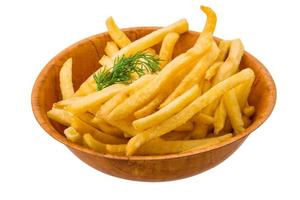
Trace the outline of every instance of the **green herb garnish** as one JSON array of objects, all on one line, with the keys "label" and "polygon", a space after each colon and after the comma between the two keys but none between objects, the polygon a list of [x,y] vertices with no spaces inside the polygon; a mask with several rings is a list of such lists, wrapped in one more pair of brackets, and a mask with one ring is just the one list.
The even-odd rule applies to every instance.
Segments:
[{"label": "green herb garnish", "polygon": [[126,84],[130,84],[132,81],[131,73],[136,73],[140,77],[148,73],[154,73],[160,70],[159,64],[160,60],[157,56],[147,53],[141,53],[139,52],[132,56],[128,57],[123,56],[117,57],[114,61],[113,67],[109,69],[103,65],[103,69],[96,73],[93,77],[97,85],[97,91],[101,90],[111,85],[118,83]]}]

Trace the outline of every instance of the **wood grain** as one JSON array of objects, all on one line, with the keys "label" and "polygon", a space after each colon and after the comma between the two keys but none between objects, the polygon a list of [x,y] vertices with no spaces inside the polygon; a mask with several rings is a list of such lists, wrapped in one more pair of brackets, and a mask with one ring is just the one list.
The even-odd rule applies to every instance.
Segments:
[{"label": "wood grain", "polygon": [[[158,156],[134,156],[130,157],[107,155],[101,154],[76,144],[69,142],[63,135],[63,126],[48,119],[46,113],[52,106],[53,103],[61,99],[58,74],[62,65],[69,57],[73,57],[73,78],[75,89],[93,72],[98,68],[98,60],[102,56],[106,41],[112,40],[106,32],[89,37],[65,49],[51,60],[43,69],[37,78],[32,91],[32,108],[37,121],[46,132],[55,139],[64,144],[81,160],[98,170],[111,175],[127,179],[143,181],[163,181],[179,179],[194,175],[209,169],[215,166],[224,160],[229,156],[239,147],[249,134],[259,127],[270,115],[275,104],[276,98],[276,90],[274,82],[271,76],[265,67],[254,57],[246,52],[241,63],[241,67],[249,67],[254,70],[256,77],[250,97],[250,104],[256,106],[256,113],[253,119],[253,123],[241,134],[223,143],[219,144],[200,150],[183,154],[179,154]],[[195,41],[199,33],[191,31],[181,36],[175,47],[174,57],[191,47]],[[157,27],[139,27],[137,28],[129,28],[124,30],[131,40],[133,41],[157,29]],[[158,52],[160,45],[157,45],[153,48]]]}]

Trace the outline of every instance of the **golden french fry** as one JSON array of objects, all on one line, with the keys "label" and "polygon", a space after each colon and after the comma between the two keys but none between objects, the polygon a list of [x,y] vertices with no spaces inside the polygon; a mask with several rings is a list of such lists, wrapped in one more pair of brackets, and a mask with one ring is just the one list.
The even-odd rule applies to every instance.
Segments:
[{"label": "golden french fry", "polygon": [[115,84],[104,88],[104,89],[90,94],[86,96],[81,97],[74,101],[71,105],[67,106],[67,110],[74,114],[78,114],[83,113],[89,110],[90,109],[100,105],[104,102],[106,101],[116,94],[116,93],[125,88],[125,85],[121,84]]},{"label": "golden french fry", "polygon": [[74,92],[72,80],[72,58],[69,58],[63,65],[60,71],[59,75],[60,83],[60,87],[63,99],[67,99],[73,96]]},{"label": "golden french fry", "polygon": [[126,155],[130,156],[134,154],[139,147],[151,140],[171,131],[185,123],[190,119],[197,113],[205,107],[214,101],[222,96],[225,92],[230,90],[240,84],[248,80],[254,76],[254,72],[251,69],[247,68],[234,75],[212,87],[211,89],[196,99],[190,104],[178,113],[174,115],[160,124],[156,126],[143,131],[129,140],[128,144],[126,148]]},{"label": "golden french fry", "polygon": [[72,119],[71,126],[77,131],[82,134],[89,133],[95,138],[101,142],[108,144],[123,144],[127,142],[127,140],[120,138],[104,133],[84,122],[78,118],[77,117],[73,117]]},{"label": "golden french fry", "polygon": [[119,105],[110,113],[109,118],[114,120],[119,119],[123,119],[134,113],[135,111],[139,109],[145,105],[153,99],[155,95],[157,95],[162,88],[169,83],[179,70],[186,67],[186,68],[190,67],[191,63],[192,62],[203,55],[210,47],[212,43],[212,36],[209,34],[201,34],[195,45],[185,53],[178,56],[165,66],[155,78],[144,87],[136,92],[122,103]]},{"label": "golden french fry", "polygon": [[[128,56],[136,54],[137,52],[141,52],[158,43],[161,42],[166,35],[171,32],[175,32],[180,34],[185,32],[188,31],[188,24],[186,20],[182,19],[166,27],[162,28],[147,35],[131,43],[127,46],[123,48],[111,58],[114,60],[121,56]],[[79,89],[75,92],[75,96],[83,96],[94,91],[96,91],[96,85],[95,81],[93,77],[95,73],[98,73],[101,68],[100,68],[93,74],[84,82],[81,85]],[[210,46],[204,45],[204,47],[202,47],[205,51],[209,49]],[[191,59],[190,61],[194,60],[195,59]]]},{"label": "golden french fry", "polygon": [[167,133],[163,135],[160,137],[161,139],[169,141],[170,140],[186,140],[190,139],[191,135],[191,132],[187,131],[174,131]]},{"label": "golden french fry", "polygon": [[207,125],[210,125],[214,123],[215,119],[212,117],[208,115],[204,114],[200,112],[198,113],[193,117],[194,121],[197,121]]},{"label": "golden french fry", "polygon": [[73,127],[68,127],[68,128],[64,130],[64,134],[66,137],[66,138],[72,142],[76,143],[80,143],[82,142],[82,138],[81,134],[76,131]]},{"label": "golden french fry", "polygon": [[245,83],[244,83],[240,85],[235,88],[235,92],[237,96],[238,100],[241,110],[242,110],[247,107],[247,100],[251,91],[252,86],[255,78],[254,78],[250,80]]},{"label": "golden french fry", "polygon": [[215,118],[214,125],[214,134],[217,135],[218,135],[223,128],[224,128],[227,115],[227,114],[223,99],[222,99],[219,104],[214,114],[214,120]]},{"label": "golden french fry", "polygon": [[73,115],[67,111],[63,110],[64,109],[52,108],[51,110],[47,112],[47,116],[51,119],[65,126],[70,126]]},{"label": "golden french fry", "polygon": [[[113,60],[109,57],[105,55],[103,55],[99,61],[99,64],[103,66],[104,67],[106,68],[104,69],[109,69],[112,65],[113,67]],[[100,69],[102,69],[101,67]]]},{"label": "golden french fry", "polygon": [[130,39],[126,36],[126,34],[122,32],[116,24],[113,18],[111,17],[109,17],[106,21],[106,27],[107,25],[108,32],[110,36],[117,45],[121,48],[122,48],[130,44],[131,43]]},{"label": "golden french fry", "polygon": [[220,41],[218,46],[220,50],[220,53],[217,59],[217,61],[222,61],[226,60],[226,59],[228,55],[229,49],[230,51],[231,41],[227,41],[223,40],[221,41]]},{"label": "golden french fry", "polygon": [[96,140],[91,134],[87,133],[83,135],[83,141],[84,145],[85,145],[91,149],[101,153],[106,153],[106,145],[101,142]]},{"label": "golden french fry", "polygon": [[81,97],[70,97],[72,98],[64,99],[53,104],[53,108],[56,108],[63,109],[70,105],[75,101],[79,99]]},{"label": "golden french fry", "polygon": [[107,116],[113,109],[127,98],[128,94],[124,91],[125,92],[120,92],[118,93],[110,99],[103,104],[100,108],[96,114],[96,117],[99,118],[103,118]]},{"label": "golden french fry", "polygon": [[202,89],[205,73],[209,67],[216,59],[218,55],[219,51],[219,50],[215,42],[214,43],[213,41],[211,50],[205,54],[189,73],[188,73],[176,88],[160,107],[162,108],[163,107],[167,105],[174,100],[174,99],[182,94],[196,84],[200,84],[200,88],[202,91]]},{"label": "golden french fry", "polygon": [[216,75],[217,71],[219,68],[223,63],[222,61],[218,61],[220,62],[215,62],[214,64],[209,67],[205,74],[205,78],[206,80],[210,80]]},{"label": "golden french fry", "polygon": [[218,144],[227,140],[231,138],[232,138],[233,135],[230,133],[217,137],[214,137],[210,138],[202,139],[203,143],[198,146],[194,148],[189,149],[181,153],[183,153],[195,151],[206,148],[210,146]]},{"label": "golden french fry", "polygon": [[251,117],[255,112],[255,108],[256,107],[252,106],[247,105],[243,110],[244,115],[248,117]]},{"label": "golden french fry", "polygon": [[184,124],[180,126],[173,130],[176,131],[192,131],[194,129],[194,125],[192,121],[189,121]]},{"label": "golden french fry", "polygon": [[196,85],[190,89],[177,98],[169,104],[163,108],[152,114],[143,118],[138,119],[134,121],[133,122],[133,127],[138,130],[144,130],[148,128],[152,127],[158,124],[167,119],[181,110],[189,104],[196,98],[199,96],[200,92],[199,86],[197,85]]},{"label": "golden french fry", "polygon": [[207,135],[207,131],[209,127],[209,125],[204,123],[200,121],[196,121],[195,123],[194,130],[192,132],[191,137],[194,139],[201,139],[206,137]]},{"label": "golden french fry", "polygon": [[123,135],[123,133],[119,128],[112,126],[105,121],[104,119],[95,117],[95,118],[92,119],[92,121],[98,128],[104,132],[109,134],[112,135],[119,137],[122,137]]},{"label": "golden french fry", "polygon": [[140,118],[145,117],[155,112],[159,106],[163,101],[166,97],[167,96],[163,93],[158,94],[152,101],[151,101],[145,106],[142,108],[138,110],[134,113],[135,118],[139,119]]},{"label": "golden french fry", "polygon": [[132,121],[134,121],[130,118],[127,119],[125,120],[126,119],[114,121],[114,120],[105,119],[107,123],[115,127],[116,127],[124,132],[124,136],[127,137],[132,137],[138,134],[140,132],[138,131],[132,126]]},{"label": "golden french fry", "polygon": [[160,63],[160,68],[162,68],[168,63],[169,63],[172,58],[174,47],[179,38],[179,34],[177,33],[171,32],[173,33],[168,33],[165,37],[162,42],[161,48],[159,53]]},{"label": "golden french fry", "polygon": [[110,42],[107,42],[105,48],[104,47],[104,51],[109,57],[113,57],[119,50],[119,49],[116,43],[112,41],[108,41]]},{"label": "golden french fry", "polygon": [[98,129],[98,125],[97,127],[96,123],[93,122],[94,115],[88,112],[84,113],[81,114],[76,116],[77,117],[84,122],[90,125],[90,126],[94,126],[93,127]]},{"label": "golden french fry", "polygon": [[225,107],[229,118],[230,120],[235,133],[237,134],[243,131],[244,131],[244,123],[243,123],[241,111],[239,105],[234,89],[231,90],[225,93],[223,98]]},{"label": "golden french fry", "polygon": [[157,56],[156,51],[154,49],[150,48],[147,49],[143,52],[146,53]]},{"label": "golden french fry", "polygon": [[205,80],[204,80],[202,89],[201,93],[204,93],[210,89],[212,85],[211,81]]},{"label": "golden french fry", "polygon": [[213,34],[216,26],[217,21],[217,17],[215,12],[210,8],[205,6],[201,6],[201,10],[206,14],[207,18],[205,26],[203,31],[201,32],[205,33],[209,33]]}]

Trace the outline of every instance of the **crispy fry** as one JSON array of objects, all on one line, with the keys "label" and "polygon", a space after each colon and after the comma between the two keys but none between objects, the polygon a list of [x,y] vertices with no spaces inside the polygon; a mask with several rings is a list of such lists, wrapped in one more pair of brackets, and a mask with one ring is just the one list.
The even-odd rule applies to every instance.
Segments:
[{"label": "crispy fry", "polygon": [[231,43],[231,41],[221,40],[223,41],[220,41],[218,46],[220,50],[220,53],[217,59],[217,61],[222,61],[226,60],[227,57],[230,49]]},{"label": "crispy fry", "polygon": [[211,81],[205,80],[204,79],[203,86],[201,93],[204,93],[210,89],[212,85]]},{"label": "crispy fry", "polygon": [[208,115],[204,114],[200,112],[198,113],[193,117],[194,121],[198,121],[204,124],[209,125],[213,124],[215,120],[214,118]]},{"label": "crispy fry", "polygon": [[99,118],[105,118],[113,109],[127,98],[128,94],[124,91],[123,93],[123,91],[118,93],[117,94],[103,104],[100,108],[96,114],[96,117]]},{"label": "crispy fry", "polygon": [[75,101],[81,97],[72,97],[70,98],[61,100],[53,104],[53,108],[56,108],[63,109],[70,105]]},{"label": "crispy fry", "polygon": [[72,114],[62,109],[54,108],[51,109],[51,110],[47,112],[47,116],[51,119],[65,126],[70,126],[71,122],[71,120],[73,116]]},{"label": "crispy fry", "polygon": [[82,138],[81,134],[76,131],[73,127],[68,127],[68,128],[64,130],[64,134],[66,137],[66,138],[72,142],[76,143],[80,143],[82,142]]},{"label": "crispy fry", "polygon": [[194,130],[193,129],[191,137],[194,139],[201,139],[206,137],[207,135],[207,131],[209,127],[210,126],[200,121],[196,121],[195,123]]},{"label": "crispy fry", "polygon": [[200,84],[200,89],[202,89],[205,73],[209,67],[215,60],[218,56],[219,50],[215,42],[214,43],[213,41],[211,50],[205,54],[195,66],[184,78],[176,88],[160,107],[162,108],[163,107],[167,105],[174,100],[174,99],[182,94],[196,84]]},{"label": "crispy fry", "polygon": [[239,104],[239,105],[242,111],[245,107],[247,107],[248,103],[247,105],[247,100],[249,96],[253,83],[255,78],[252,79],[245,83],[240,85],[236,88],[235,87],[235,92],[237,96]]},{"label": "crispy fry", "polygon": [[105,48],[104,47],[104,51],[109,57],[113,57],[119,50],[119,49],[116,43],[112,41],[108,41],[110,42],[107,42]]},{"label": "crispy fry", "polygon": [[167,96],[163,93],[162,93],[160,94],[159,94],[151,101],[145,106],[142,108],[138,110],[134,113],[135,118],[139,119],[140,118],[145,117],[155,112],[159,106],[163,101],[166,97]]},{"label": "crispy fry", "polygon": [[225,107],[229,118],[230,120],[235,133],[237,134],[243,131],[244,131],[244,123],[243,123],[241,111],[239,105],[234,89],[231,90],[225,93],[223,98]]},{"label": "crispy fry", "polygon": [[200,90],[198,85],[196,85],[184,93],[169,104],[165,107],[150,115],[143,118],[138,119],[134,121],[133,122],[133,127],[138,130],[144,130],[148,128],[152,127],[158,124],[167,119],[181,110],[190,103],[196,98],[197,98],[200,93]]},{"label": "crispy fry", "polygon": [[215,62],[214,64],[209,67],[205,74],[205,78],[206,80],[210,80],[216,75],[217,71],[219,68],[223,63],[224,62],[218,61],[220,62]]},{"label": "crispy fry", "polygon": [[191,135],[191,132],[189,131],[174,131],[167,133],[161,136],[162,139],[165,140],[186,140],[190,139]]},{"label": "crispy fry", "polygon": [[112,65],[113,67],[113,60],[109,57],[105,55],[103,55],[99,61],[99,64],[106,68],[107,69],[109,69]]},{"label": "crispy fry", "polygon": [[69,58],[63,65],[60,71],[59,75],[60,83],[60,87],[63,99],[66,99],[72,97],[74,93],[73,85],[72,80],[72,58]]},{"label": "crispy fry", "polygon": [[129,118],[127,119],[119,120],[115,121],[113,120],[105,119],[107,123],[113,126],[118,128],[124,132],[124,137],[132,137],[138,134],[140,132],[133,128],[132,123],[133,119]]},{"label": "crispy fry", "polygon": [[91,149],[101,153],[105,153],[106,151],[106,145],[103,143],[96,140],[91,134],[87,133],[83,135],[83,143],[88,147]]},{"label": "crispy fry", "polygon": [[174,47],[179,38],[179,34],[177,33],[171,32],[166,35],[162,42],[161,48],[159,53],[160,63],[160,68],[163,68],[166,64],[170,62],[172,58],[173,52]]},{"label": "crispy fry", "polygon": [[194,125],[192,121],[189,121],[184,124],[180,126],[173,130],[176,131],[192,131],[194,129]]},{"label": "crispy fry", "polygon": [[211,89],[196,99],[190,104],[178,113],[160,124],[154,127],[148,129],[142,132],[130,139],[126,148],[126,155],[130,156],[134,154],[138,148],[149,141],[175,129],[183,124],[193,117],[198,112],[211,103],[222,96],[225,92],[230,90],[240,84],[250,79],[254,76],[254,72],[248,68],[234,75],[212,87]]},{"label": "crispy fry", "polygon": [[121,48],[122,48],[130,44],[131,43],[130,39],[126,36],[126,34],[122,32],[116,24],[113,18],[111,17],[109,17],[106,21],[106,27],[107,25],[108,32],[110,36],[117,45]]},{"label": "crispy fry", "polygon": [[77,131],[82,134],[89,133],[95,138],[101,142],[109,144],[123,144],[127,142],[127,140],[110,135],[102,132],[95,128],[84,122],[78,118],[73,116],[71,126]]},{"label": "crispy fry", "polygon": [[203,33],[209,33],[213,34],[216,26],[217,21],[217,17],[215,12],[210,8],[205,6],[201,6],[201,10],[206,14],[207,18],[206,23],[204,28]]},{"label": "crispy fry", "polygon": [[92,119],[92,121],[98,128],[104,132],[109,134],[112,135],[119,137],[122,137],[123,136],[123,132],[119,129],[116,127],[112,126],[105,121],[104,119],[95,117],[95,118]]},{"label": "crispy fry", "polygon": [[165,85],[172,81],[173,76],[182,68],[188,68],[194,60],[202,56],[210,47],[212,43],[212,36],[209,34],[201,34],[201,35],[195,45],[189,50],[187,52],[180,55],[174,59],[162,69],[158,75],[153,80],[140,90],[135,93],[127,99],[121,104],[119,105],[110,113],[109,118],[116,120],[117,119],[123,119],[130,115],[140,108],[145,105],[153,99]]},{"label": "crispy fry", "polygon": [[74,114],[78,114],[83,113],[87,111],[91,108],[93,108],[100,105],[104,102],[106,101],[113,96],[118,92],[123,89],[124,89],[125,85],[119,84],[115,84],[113,85],[112,85],[103,89],[103,90],[92,93],[86,96],[84,96],[79,98],[66,108],[69,111]]},{"label": "crispy fry", "polygon": [[249,105],[245,106],[245,108],[243,110],[244,115],[248,117],[252,117],[252,116],[255,112],[255,107],[254,106],[250,106]]},{"label": "crispy fry", "polygon": [[224,103],[223,99],[222,99],[219,104],[214,114],[214,120],[215,118],[214,127],[214,134],[217,135],[218,135],[223,128],[224,128],[227,115],[227,114]]}]

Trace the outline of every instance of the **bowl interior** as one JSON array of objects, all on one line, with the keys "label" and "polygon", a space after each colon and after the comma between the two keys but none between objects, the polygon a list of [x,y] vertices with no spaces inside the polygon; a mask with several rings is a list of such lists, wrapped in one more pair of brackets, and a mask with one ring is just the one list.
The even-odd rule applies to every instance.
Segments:
[{"label": "bowl interior", "polygon": [[[65,127],[55,122],[48,119],[46,114],[51,108],[53,103],[61,99],[59,84],[59,71],[62,65],[69,57],[73,57],[73,80],[74,88],[77,89],[83,81],[87,79],[93,72],[97,70],[99,66],[98,61],[104,53],[103,49],[104,49],[106,42],[111,40],[107,33],[101,33],[78,42],[64,50],[56,56],[47,64],[38,77],[35,83],[32,94],[32,107],[36,118],[40,124],[51,136],[70,147],[91,152],[91,151],[70,142],[63,136],[63,131]],[[252,125],[243,133],[233,139],[232,142],[246,136],[251,132],[261,125],[270,114],[275,104],[276,96],[276,91],[274,83],[269,73],[259,61],[248,53],[246,52],[242,60],[241,65],[242,68],[249,67],[254,70],[256,77],[249,100],[250,105],[254,105],[256,108],[256,112],[254,116]],[[197,38],[199,33],[191,31],[184,34],[182,34],[174,49],[174,57],[192,47]],[[129,38],[133,41],[157,29],[156,27],[141,27],[139,28],[135,28],[123,29]],[[160,44],[153,47],[158,53],[160,46]],[[168,157],[166,156],[158,156],[161,158]],[[219,146],[214,146],[209,148],[211,149]],[[136,156],[140,158],[145,156]],[[192,152],[196,154],[200,152]]]}]

